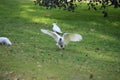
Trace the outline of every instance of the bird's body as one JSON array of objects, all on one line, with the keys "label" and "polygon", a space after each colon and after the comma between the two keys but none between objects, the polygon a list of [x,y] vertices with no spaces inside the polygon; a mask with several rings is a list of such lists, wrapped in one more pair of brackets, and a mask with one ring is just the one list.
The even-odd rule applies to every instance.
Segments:
[{"label": "bird's body", "polygon": [[61,29],[60,29],[56,23],[53,23],[53,31],[57,33],[62,33]]},{"label": "bird's body", "polygon": [[12,45],[11,41],[6,37],[0,37],[0,44],[5,44],[9,46]]},{"label": "bird's body", "polygon": [[66,45],[71,41],[75,41],[73,42],[80,41],[82,40],[82,36],[78,34],[66,33],[65,33],[61,36],[55,32],[43,29],[41,29],[41,33],[42,32],[49,35],[50,36],[54,38],[57,43],[55,44],[61,49],[63,49],[65,45]]}]

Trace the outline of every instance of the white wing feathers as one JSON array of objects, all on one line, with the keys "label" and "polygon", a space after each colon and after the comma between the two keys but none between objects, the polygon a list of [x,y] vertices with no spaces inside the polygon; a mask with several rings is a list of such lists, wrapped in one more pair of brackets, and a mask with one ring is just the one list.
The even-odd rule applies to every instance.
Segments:
[{"label": "white wing feathers", "polygon": [[41,32],[43,32],[43,33],[48,35],[55,39],[56,42],[57,40],[59,36],[59,35],[54,32],[48,30],[42,29],[41,28]]},{"label": "white wing feathers", "polygon": [[77,41],[81,41],[82,40],[82,36],[79,34],[66,33],[63,34],[65,44],[67,45],[70,41],[72,41],[76,42]]},{"label": "white wing feathers", "polygon": [[62,33],[61,29],[58,27],[56,23],[53,23],[53,31],[55,32]]}]

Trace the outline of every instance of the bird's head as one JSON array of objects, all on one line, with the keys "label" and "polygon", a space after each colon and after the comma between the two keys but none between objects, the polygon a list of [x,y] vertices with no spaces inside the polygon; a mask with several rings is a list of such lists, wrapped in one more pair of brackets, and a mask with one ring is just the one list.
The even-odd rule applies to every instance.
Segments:
[{"label": "bird's head", "polygon": [[64,48],[64,43],[63,38],[59,38],[58,45],[59,48],[62,49]]},{"label": "bird's head", "polygon": [[62,39],[62,38],[60,38],[59,40],[61,43]]}]

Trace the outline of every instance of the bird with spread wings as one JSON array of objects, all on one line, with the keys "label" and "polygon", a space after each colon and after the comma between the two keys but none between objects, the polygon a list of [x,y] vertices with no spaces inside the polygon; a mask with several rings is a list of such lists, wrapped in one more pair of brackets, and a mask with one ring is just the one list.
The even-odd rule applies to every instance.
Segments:
[{"label": "bird with spread wings", "polygon": [[56,27],[57,26],[53,26],[53,31],[47,30],[45,29],[41,29],[41,32],[50,36],[56,41],[56,45],[61,49],[64,49],[65,45],[66,45],[71,41],[75,42],[80,41],[82,40],[82,36],[80,34],[70,33],[63,33],[63,35],[61,36],[57,33],[62,33],[62,32],[58,26]]}]

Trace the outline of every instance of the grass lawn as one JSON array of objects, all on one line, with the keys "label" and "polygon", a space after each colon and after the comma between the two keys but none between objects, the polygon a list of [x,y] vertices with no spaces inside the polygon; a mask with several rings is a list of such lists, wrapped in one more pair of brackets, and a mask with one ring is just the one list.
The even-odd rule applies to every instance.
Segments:
[{"label": "grass lawn", "polygon": [[[0,46],[0,80],[120,80],[120,24],[120,8],[116,9],[112,7],[108,9],[109,14],[109,18],[104,18],[102,13],[101,15],[101,11],[87,10],[87,8],[84,4],[78,5],[78,7],[75,12],[70,12],[57,9],[48,10],[44,8],[37,5],[35,6],[32,1],[33,0],[0,0],[0,36],[5,36],[9,38],[13,44],[12,46],[5,46],[7,45]],[[40,32],[40,28],[52,30],[52,22],[56,22],[63,32],[78,33],[82,35],[84,39],[80,42],[71,42],[67,47],[66,45],[65,50],[59,50],[54,40],[50,37]]]}]

